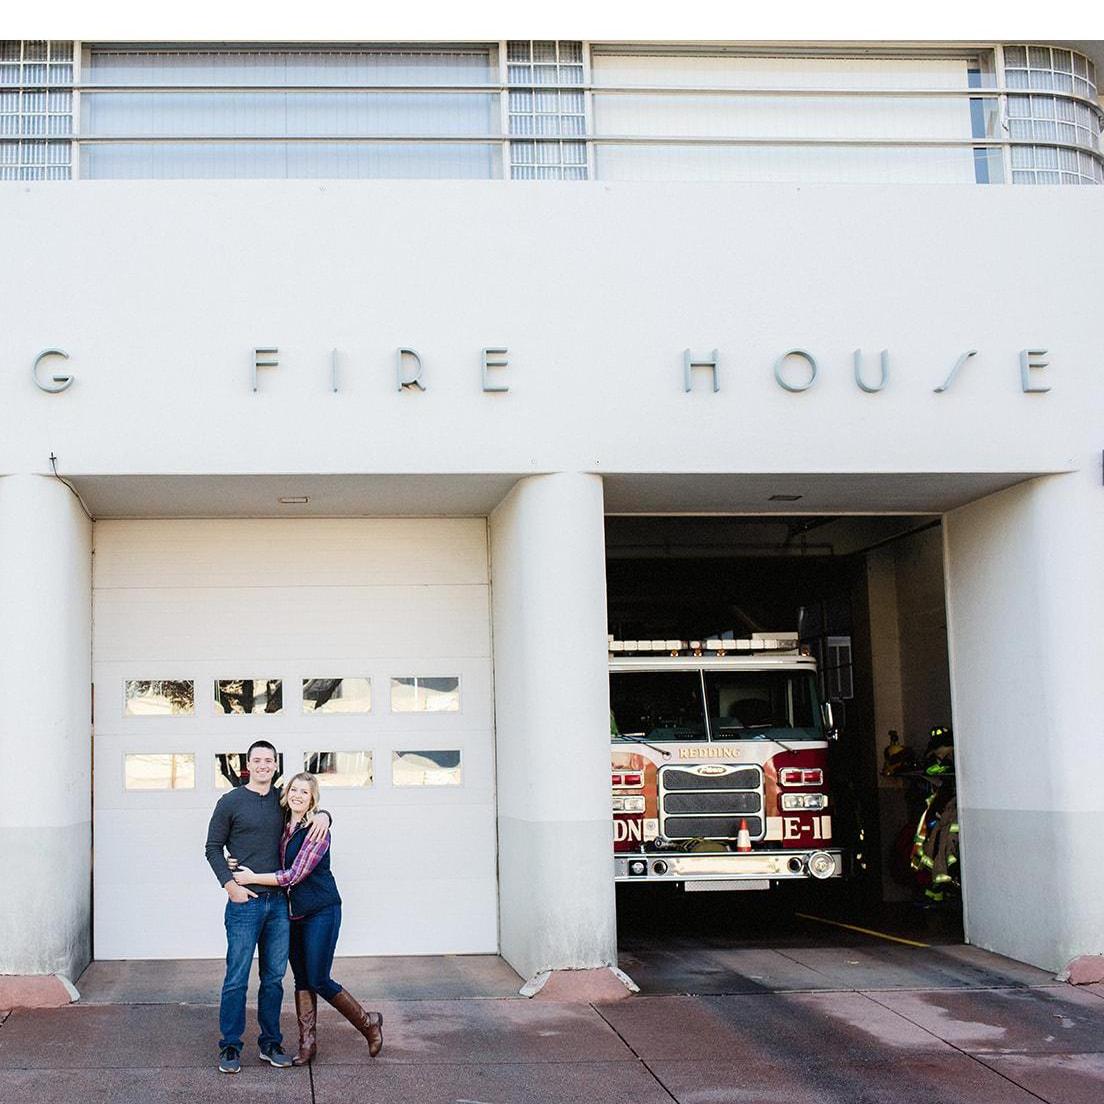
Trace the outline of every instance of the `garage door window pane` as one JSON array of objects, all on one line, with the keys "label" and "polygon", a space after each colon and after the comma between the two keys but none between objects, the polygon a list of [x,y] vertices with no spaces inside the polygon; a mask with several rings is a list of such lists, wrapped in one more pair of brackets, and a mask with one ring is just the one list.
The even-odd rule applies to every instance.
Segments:
[{"label": "garage door window pane", "polygon": [[368,713],[371,707],[371,680],[366,678],[303,679],[303,713]]},{"label": "garage door window pane", "polygon": [[392,781],[395,786],[426,786],[459,785],[461,781],[461,752],[457,750],[407,750],[392,752]]},{"label": "garage door window pane", "polygon": [[195,789],[195,754],[163,753],[149,754],[126,754],[125,759],[125,789],[130,790],[164,790]]},{"label": "garage door window pane", "polygon": [[239,679],[237,680],[218,680],[215,685],[215,699],[217,708],[224,714],[245,714],[276,713],[282,711],[282,681],[278,679]]},{"label": "garage door window pane", "polygon": [[[215,789],[220,790],[228,790],[246,784],[249,780],[249,771],[247,765],[247,752],[237,753],[221,753],[215,755]],[[277,753],[277,767],[272,783],[278,787],[283,785],[284,758],[282,753]]]},{"label": "garage door window pane", "polygon": [[194,713],[194,683],[190,681],[159,681],[125,680],[125,715],[177,715]]},{"label": "garage door window pane", "polygon": [[316,775],[321,786],[342,787],[367,787],[373,784],[373,757],[371,751],[308,752],[304,757],[304,769]]},{"label": "garage door window pane", "polygon": [[416,677],[392,677],[391,682],[391,709],[396,712],[416,712],[460,711],[459,677]]}]

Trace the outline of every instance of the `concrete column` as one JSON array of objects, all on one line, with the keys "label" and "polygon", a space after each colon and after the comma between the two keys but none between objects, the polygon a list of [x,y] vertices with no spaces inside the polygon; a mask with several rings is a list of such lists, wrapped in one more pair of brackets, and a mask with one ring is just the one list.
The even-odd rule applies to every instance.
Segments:
[{"label": "concrete column", "polygon": [[565,472],[522,479],[491,514],[490,525],[495,681],[501,953],[522,976],[531,977],[545,970],[595,968],[617,963],[610,790],[608,665],[602,481],[598,476]]},{"label": "concrete column", "polygon": [[0,852],[4,857],[3,891],[0,895],[0,974],[62,974],[74,980],[90,959],[91,791],[91,526],[72,492],[57,479],[32,475],[0,476]]},{"label": "concrete column", "polygon": [[904,729],[904,712],[902,686],[900,629],[899,625],[895,549],[889,545],[867,555],[867,582],[876,757],[879,835],[881,845],[882,893],[883,900],[898,901],[911,899],[911,891],[886,874],[892,862],[897,833],[907,818],[904,784],[900,779],[883,777],[880,772],[884,761],[884,752],[889,743],[889,730],[896,730],[904,741],[910,736]]},{"label": "concrete column", "polygon": [[962,840],[967,939],[972,943],[1054,971],[1078,956],[1104,953],[1104,880],[1101,876],[1100,826],[1104,809],[1104,677],[1104,590],[1099,579],[1104,556],[1104,492],[1096,469],[1036,479],[950,513],[944,524],[950,658]]}]

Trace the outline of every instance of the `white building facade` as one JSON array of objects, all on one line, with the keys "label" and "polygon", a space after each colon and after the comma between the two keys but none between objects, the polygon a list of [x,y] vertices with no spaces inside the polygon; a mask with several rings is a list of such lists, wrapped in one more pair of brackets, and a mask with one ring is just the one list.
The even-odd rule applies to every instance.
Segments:
[{"label": "white building facade", "polygon": [[4,42],[0,56],[0,214],[4,230],[0,390],[0,828],[10,875],[0,906],[0,973],[78,975],[90,958],[218,957],[223,951],[218,892],[201,853],[208,814],[252,739],[271,739],[289,771],[319,770],[335,820],[334,865],[347,903],[344,954],[500,953],[522,974],[616,963],[609,776],[604,519],[605,515],[923,514],[941,518],[969,941],[1049,969],[1104,950],[1104,890],[1096,874],[1104,756],[1100,562],[1104,559],[1098,235],[1104,221],[1096,44],[789,45],[542,42],[210,46]]}]

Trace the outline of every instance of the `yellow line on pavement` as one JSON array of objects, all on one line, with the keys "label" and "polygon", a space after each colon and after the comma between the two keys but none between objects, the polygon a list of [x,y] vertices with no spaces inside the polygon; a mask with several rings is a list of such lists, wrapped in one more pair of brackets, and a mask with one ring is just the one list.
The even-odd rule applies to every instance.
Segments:
[{"label": "yellow line on pavement", "polygon": [[804,913],[799,912],[794,914],[802,918],[856,932],[877,938],[917,948],[928,948],[930,944],[914,941],[865,928]]}]

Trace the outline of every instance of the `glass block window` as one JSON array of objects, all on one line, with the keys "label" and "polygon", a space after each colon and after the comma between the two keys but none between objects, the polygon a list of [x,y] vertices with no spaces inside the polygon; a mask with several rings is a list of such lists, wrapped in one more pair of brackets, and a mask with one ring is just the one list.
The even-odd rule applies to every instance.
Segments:
[{"label": "glass block window", "polygon": [[522,41],[509,41],[507,48],[508,78],[509,85],[582,85],[584,78],[582,44],[576,41]]},{"label": "glass block window", "polygon": [[72,85],[74,77],[74,47],[72,41],[19,41],[5,40],[0,42],[0,86],[47,86]]},{"label": "glass block window", "polygon": [[586,136],[584,95],[581,90],[565,91],[527,88],[509,92],[510,136],[536,136],[541,137]]},{"label": "glass block window", "polygon": [[[581,87],[563,87],[582,84],[584,78],[582,44],[577,42],[511,41],[507,48],[509,134],[511,138],[511,175],[513,179],[579,180],[587,178],[587,153],[584,139],[587,131],[585,96]],[[556,140],[576,137],[579,141]]]},{"label": "glass block window", "polygon": [[67,139],[72,133],[74,62],[73,42],[0,40],[0,180],[34,180],[69,179],[71,175],[71,143]]},{"label": "glass block window", "polygon": [[1098,159],[1085,152],[1063,148],[1026,145],[1015,145],[1011,152],[1013,183],[1042,184],[1104,184],[1104,167]]},{"label": "glass block window", "polygon": [[1068,50],[1042,46],[1008,45],[1004,47],[1005,81],[1008,88],[1068,92],[1094,101],[1097,96],[1096,72],[1094,63],[1082,55]]},{"label": "glass block window", "polygon": [[1101,131],[1100,119],[1089,106],[1060,96],[1009,94],[1008,99],[1009,133],[1012,139],[1054,141],[1075,144],[1091,150],[1097,148]]},{"label": "glass block window", "polygon": [[[1045,46],[1009,45],[1004,47],[1005,82],[1010,91],[1007,98],[1008,134],[1014,142],[1059,143],[1080,148],[1073,149],[1041,145],[1014,145],[1011,150],[1012,182],[1047,184],[1104,184],[1104,167],[1100,161],[1101,113],[1094,104],[1098,95],[1094,62],[1073,51]],[[1072,96],[1083,98],[1093,103],[1078,102]]]},{"label": "glass block window", "polygon": [[587,158],[585,142],[532,141],[511,141],[511,179],[529,179],[582,180],[587,179]]}]

